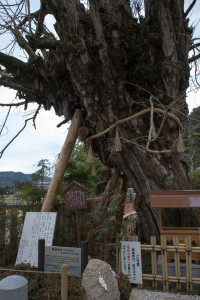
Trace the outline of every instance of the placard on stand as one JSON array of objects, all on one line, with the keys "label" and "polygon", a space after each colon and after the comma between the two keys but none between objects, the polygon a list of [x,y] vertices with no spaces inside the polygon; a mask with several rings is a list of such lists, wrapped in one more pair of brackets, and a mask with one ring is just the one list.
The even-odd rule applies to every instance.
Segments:
[{"label": "placard on stand", "polygon": [[83,209],[87,207],[86,204],[86,190],[83,186],[78,183],[74,181],[73,181],[65,187],[63,192],[64,194],[65,205],[65,209],[70,210],[74,210],[75,212],[76,226],[77,238],[78,242],[78,246],[79,248],[81,243],[80,226],[80,209]]}]

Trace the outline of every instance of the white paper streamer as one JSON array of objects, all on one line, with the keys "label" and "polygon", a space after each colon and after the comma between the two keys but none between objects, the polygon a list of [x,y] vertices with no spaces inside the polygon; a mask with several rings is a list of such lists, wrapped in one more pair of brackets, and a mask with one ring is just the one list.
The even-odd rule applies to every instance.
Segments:
[{"label": "white paper streamer", "polygon": [[104,280],[99,271],[99,282],[104,289],[107,290],[107,285]]}]

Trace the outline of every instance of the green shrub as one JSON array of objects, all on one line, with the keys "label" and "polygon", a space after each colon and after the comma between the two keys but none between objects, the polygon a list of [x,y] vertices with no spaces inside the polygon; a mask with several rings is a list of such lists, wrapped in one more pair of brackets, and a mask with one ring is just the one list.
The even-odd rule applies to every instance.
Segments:
[{"label": "green shrub", "polygon": [[195,189],[200,189],[200,171],[199,169],[195,169],[197,170],[192,171],[188,174],[190,179],[192,188]]}]

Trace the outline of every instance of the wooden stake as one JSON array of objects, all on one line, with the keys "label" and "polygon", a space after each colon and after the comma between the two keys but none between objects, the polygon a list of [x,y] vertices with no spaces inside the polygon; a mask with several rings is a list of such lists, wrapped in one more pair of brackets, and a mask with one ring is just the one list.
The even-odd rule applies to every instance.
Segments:
[{"label": "wooden stake", "polygon": [[78,134],[78,130],[81,124],[81,110],[77,109],[72,120],[67,136],[62,149],[60,155],[51,183],[46,196],[43,203],[41,211],[46,212],[48,212],[52,210],[56,201],[56,194],[63,177],[69,160],[75,144]]},{"label": "wooden stake", "polygon": [[77,237],[78,247],[82,246],[81,245],[81,241],[80,226],[80,211],[76,209],[75,212],[76,226]]},{"label": "wooden stake", "polygon": [[68,298],[68,266],[67,264],[63,264],[61,267],[61,300],[67,300]]}]

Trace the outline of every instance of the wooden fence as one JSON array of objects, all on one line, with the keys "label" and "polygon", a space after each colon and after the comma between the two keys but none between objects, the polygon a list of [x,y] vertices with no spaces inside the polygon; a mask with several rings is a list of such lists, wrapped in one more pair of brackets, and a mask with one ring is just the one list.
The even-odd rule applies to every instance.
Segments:
[{"label": "wooden fence", "polygon": [[[185,240],[185,244],[179,244],[179,237],[173,237],[173,245],[167,245],[167,241],[166,236],[161,236],[161,240],[160,245],[156,244],[156,236],[151,236],[151,245],[141,244],[142,256],[142,264],[144,261],[143,257],[147,254],[149,254],[150,269],[150,273],[142,273],[143,281],[150,281],[153,288],[158,288],[158,282],[160,282],[164,290],[169,290],[169,283],[175,283],[175,288],[179,290],[186,287],[187,292],[192,292],[194,284],[200,285],[200,247],[193,247],[192,244],[191,238],[189,235]],[[118,254],[117,256],[116,267],[117,271],[121,269],[120,264],[120,248],[118,244],[117,249]],[[136,236],[129,237],[128,240],[134,241],[138,241],[138,237]],[[173,262],[170,262],[169,257],[169,253],[173,251]],[[198,253],[199,260],[194,260],[192,256],[194,253],[196,258]],[[158,257],[161,258],[159,263],[158,261]],[[197,273],[198,277],[194,274]],[[141,288],[141,285],[137,286]],[[170,258],[172,257],[170,254]]]}]

